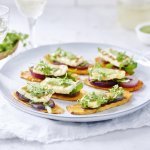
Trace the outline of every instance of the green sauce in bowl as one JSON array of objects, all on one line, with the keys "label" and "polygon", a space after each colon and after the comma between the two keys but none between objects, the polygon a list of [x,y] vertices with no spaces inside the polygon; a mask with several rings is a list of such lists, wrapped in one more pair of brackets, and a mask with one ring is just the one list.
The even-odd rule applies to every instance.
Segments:
[{"label": "green sauce in bowl", "polygon": [[150,34],[150,25],[148,25],[141,27],[140,30],[141,31],[145,33],[146,33]]}]

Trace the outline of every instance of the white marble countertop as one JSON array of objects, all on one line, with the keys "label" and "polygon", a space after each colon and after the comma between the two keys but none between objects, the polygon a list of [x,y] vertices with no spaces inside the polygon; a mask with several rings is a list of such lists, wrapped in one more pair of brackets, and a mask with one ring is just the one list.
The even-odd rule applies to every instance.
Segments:
[{"label": "white marble countertop", "polygon": [[[36,41],[39,45],[45,44],[69,42],[103,42],[121,46],[130,49],[139,54],[144,55],[150,54],[149,47],[146,46],[140,43],[133,31],[129,31],[124,29],[120,27],[117,21],[115,6],[102,7],[98,6],[91,6],[93,7],[85,6],[76,7],[70,6],[55,6],[53,7],[47,7],[43,15],[39,20],[37,24],[36,35],[37,38]],[[29,142],[18,139],[8,140],[0,140],[0,149],[6,150],[13,149],[34,149],[50,149],[52,148],[56,150],[61,148],[66,150],[74,147],[78,150],[85,148],[87,149],[97,149],[126,150],[134,150],[132,149],[141,150],[149,150],[150,144],[149,140],[150,136],[150,127],[144,127],[144,128],[128,130],[124,131],[119,131],[100,136],[87,139],[84,140],[65,142],[50,144],[43,144],[35,142]],[[24,17],[19,13],[15,7],[11,7],[10,29],[14,29],[18,31],[28,32],[27,23]]]}]

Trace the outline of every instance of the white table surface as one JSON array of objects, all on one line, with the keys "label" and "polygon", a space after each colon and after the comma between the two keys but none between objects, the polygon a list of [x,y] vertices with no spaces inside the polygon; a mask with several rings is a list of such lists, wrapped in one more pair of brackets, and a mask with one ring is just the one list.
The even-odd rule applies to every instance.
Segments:
[{"label": "white table surface", "polygon": [[[43,15],[38,22],[37,26],[36,35],[37,39],[36,40],[39,45],[44,44],[58,43],[69,42],[103,42],[113,44],[132,49],[136,53],[143,55],[146,55],[150,53],[150,48],[140,43],[137,38],[134,32],[126,30],[120,27],[117,21],[116,11],[114,7],[102,7],[98,6],[90,7],[89,6],[83,7],[72,7],[66,6],[60,7],[47,7]],[[94,137],[88,139],[75,141],[63,142],[51,144],[43,144],[35,142],[29,142],[18,139],[4,140],[0,140],[0,150],[7,150],[11,149],[20,150],[29,149],[33,150],[44,149],[50,149],[52,148],[56,150],[61,148],[62,149],[87,149],[85,150],[91,149],[116,150],[134,150],[132,149],[141,150],[150,150],[150,127],[142,127],[144,128],[125,130],[127,131],[119,131],[100,136]],[[28,32],[27,23],[24,17],[18,13],[15,7],[11,7],[10,29],[14,29],[18,31]]]}]

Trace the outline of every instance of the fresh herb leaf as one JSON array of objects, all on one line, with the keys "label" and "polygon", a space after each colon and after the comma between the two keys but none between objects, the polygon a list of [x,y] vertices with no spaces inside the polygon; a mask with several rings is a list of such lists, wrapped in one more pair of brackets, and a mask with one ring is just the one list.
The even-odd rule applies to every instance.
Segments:
[{"label": "fresh herb leaf", "polygon": [[117,59],[120,63],[121,62],[127,58],[126,54],[125,56],[125,51],[124,53],[118,52]]},{"label": "fresh herb leaf", "polygon": [[92,68],[101,68],[102,67],[100,63],[95,63],[94,67]]},{"label": "fresh herb leaf", "polygon": [[110,70],[107,69],[109,68],[102,68],[100,64],[98,63],[97,62],[94,66],[88,69],[90,78],[94,81],[95,80],[102,81],[103,79],[111,74]]},{"label": "fresh herb leaf", "polygon": [[76,81],[78,77],[76,74],[72,74],[71,72],[67,72],[64,76],[60,76],[62,77],[60,78],[71,79],[74,81]]},{"label": "fresh herb leaf", "polygon": [[35,70],[39,70],[41,72],[45,74],[43,75],[50,75],[53,71],[57,71],[57,68],[51,68],[48,64],[43,61],[41,61],[35,66]]},{"label": "fresh herb leaf", "polygon": [[83,87],[83,83],[79,81],[76,85],[76,86],[70,94],[74,94],[79,92]]},{"label": "fresh herb leaf", "polygon": [[70,93],[70,94],[74,94],[80,91],[83,87],[83,83],[80,81],[76,81],[76,82],[71,79],[61,78],[47,78],[43,81],[42,82],[43,87],[45,85],[50,85],[48,84],[52,85],[61,86],[65,88],[71,86],[72,90]]},{"label": "fresh herb leaf", "polygon": [[85,66],[89,64],[87,61],[85,61],[78,66]]},{"label": "fresh herb leaf", "polygon": [[105,98],[105,94],[103,93],[90,92],[90,93],[85,94],[79,101],[78,99],[79,104],[83,107],[81,108],[97,108],[101,106],[101,105],[106,103],[109,101]]},{"label": "fresh herb leaf", "polygon": [[7,33],[7,34],[3,41],[0,45],[0,52],[4,52],[8,50],[12,50],[18,41],[21,41],[25,47],[27,43],[26,42],[27,37],[28,39],[28,35],[26,34],[18,33],[14,32],[11,32]]},{"label": "fresh herb leaf", "polygon": [[113,68],[113,65],[109,63],[105,65],[105,67],[110,69]]},{"label": "fresh herb leaf", "polygon": [[52,56],[53,61],[54,60],[58,57],[66,57],[72,60],[75,59],[77,59],[76,55],[75,55],[60,48],[58,48]]},{"label": "fresh herb leaf", "polygon": [[128,58],[128,57],[125,52],[121,52],[111,49],[109,49],[109,52],[116,56],[116,60],[117,58],[118,62],[122,62],[123,61],[127,58]]},{"label": "fresh herb leaf", "polygon": [[124,67],[124,69],[128,74],[132,75],[134,73],[134,69],[137,68],[137,63],[133,61],[132,60],[129,64]]},{"label": "fresh herb leaf", "polygon": [[86,93],[79,101],[78,99],[79,104],[83,107],[81,108],[97,108],[101,106],[103,104],[107,104],[109,102],[116,100],[116,98],[117,98],[121,96],[123,96],[123,92],[124,92],[123,88],[122,88],[117,85],[116,85],[109,90],[110,91],[105,92],[101,91],[103,92],[92,92]]},{"label": "fresh herb leaf", "polygon": [[73,81],[71,79],[67,79],[63,78],[65,79],[61,79],[59,84],[65,87],[70,86],[71,85]]},{"label": "fresh herb leaf", "polygon": [[101,52],[102,49],[100,48],[98,48],[98,52]]},{"label": "fresh herb leaf", "polygon": [[75,83],[74,82],[72,79],[61,78],[60,77],[56,78],[46,78],[43,82],[44,86],[46,84],[50,84],[58,86],[62,86],[66,87],[71,85]]},{"label": "fresh herb leaf", "polygon": [[27,83],[27,87],[26,85],[27,91],[31,93],[31,95],[38,97],[43,97],[41,96],[47,95],[53,93],[53,90],[52,90],[48,88],[46,87],[48,86],[43,86],[39,83],[29,83],[31,82]]},{"label": "fresh herb leaf", "polygon": [[132,75],[134,73],[134,69],[137,68],[137,64],[133,59],[133,58],[127,56],[125,52],[119,52],[115,50],[110,49],[110,52],[118,57],[116,58],[119,62],[123,62],[121,63],[119,68],[122,69],[124,69],[128,74]]},{"label": "fresh herb leaf", "polygon": [[110,89],[109,90],[108,98],[111,100],[113,100],[120,96],[122,96],[124,92],[123,88],[118,86],[119,85],[116,85],[114,86]]}]

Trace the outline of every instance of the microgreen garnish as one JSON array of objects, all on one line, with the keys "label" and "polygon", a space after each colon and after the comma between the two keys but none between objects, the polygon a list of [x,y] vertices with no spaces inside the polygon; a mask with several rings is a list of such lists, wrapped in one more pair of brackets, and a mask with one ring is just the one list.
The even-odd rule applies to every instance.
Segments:
[{"label": "microgreen garnish", "polygon": [[11,32],[7,33],[7,34],[3,41],[0,45],[0,52],[4,52],[8,50],[12,50],[19,40],[20,41],[21,41],[24,47],[25,46],[27,45],[26,40],[28,37],[28,36],[29,35],[20,33],[14,32]]},{"label": "microgreen garnish", "polygon": [[58,48],[52,56],[52,57],[54,60],[58,57],[66,57],[72,60],[75,59],[77,59],[76,55],[75,55],[60,48]]},{"label": "microgreen garnish", "polygon": [[79,101],[78,99],[79,104],[83,107],[81,108],[97,108],[104,104],[106,104],[110,102],[115,101],[118,97],[123,96],[123,92],[124,92],[123,88],[122,88],[117,85],[113,86],[109,91],[105,92],[104,91],[102,92],[92,92],[85,94]]},{"label": "microgreen garnish", "polygon": [[41,61],[35,66],[35,70],[38,70],[44,73],[44,75],[50,75],[52,71],[53,72],[54,72],[58,70],[58,68],[53,68],[49,66],[46,62],[42,61]]},{"label": "microgreen garnish", "polygon": [[42,84],[40,83],[29,83],[31,82],[27,83],[26,90],[30,93],[31,93],[32,96],[43,97],[41,96],[47,95],[53,93],[53,90],[50,89],[46,86],[42,86]]}]

